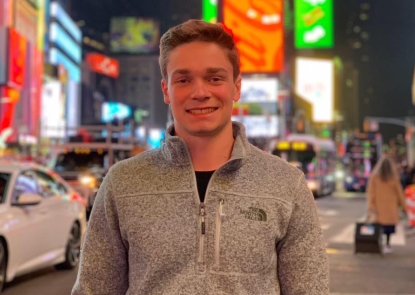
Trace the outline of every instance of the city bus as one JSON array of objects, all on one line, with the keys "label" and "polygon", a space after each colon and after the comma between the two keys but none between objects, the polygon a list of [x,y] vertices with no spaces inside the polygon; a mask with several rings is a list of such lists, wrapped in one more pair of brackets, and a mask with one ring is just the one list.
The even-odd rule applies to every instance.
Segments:
[{"label": "city bus", "polygon": [[330,194],[335,190],[335,178],[336,152],[336,148],[334,142],[329,139],[321,139],[309,134],[291,134],[284,140],[279,140],[274,143],[271,149],[272,154],[280,157],[301,170],[305,175],[309,189],[313,192],[314,196],[318,197]]}]

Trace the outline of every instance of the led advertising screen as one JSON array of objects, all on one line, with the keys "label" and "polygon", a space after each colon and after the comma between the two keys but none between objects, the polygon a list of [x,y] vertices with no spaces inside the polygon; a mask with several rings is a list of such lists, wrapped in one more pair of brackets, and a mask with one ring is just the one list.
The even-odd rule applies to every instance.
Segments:
[{"label": "led advertising screen", "polygon": [[218,13],[218,0],[203,0],[202,6],[203,12],[203,20],[207,22],[214,23],[218,22],[217,21]]},{"label": "led advertising screen", "polygon": [[277,114],[278,86],[278,82],[277,78],[257,78],[245,77],[242,80],[241,97],[239,101],[233,105],[232,119],[243,123],[246,128],[247,136],[251,138],[260,137],[274,137],[278,135],[278,118]]},{"label": "led advertising screen", "polygon": [[97,73],[114,78],[117,78],[119,75],[119,63],[117,60],[101,54],[95,53],[90,53],[86,56],[86,60],[91,70]]},{"label": "led advertising screen", "polygon": [[57,80],[51,80],[44,83],[42,93],[41,112],[42,132],[42,136],[46,137],[59,138],[64,137],[66,124],[65,119],[65,115],[66,97],[63,90],[64,88],[61,82]]},{"label": "led advertising screen", "polygon": [[333,0],[295,0],[295,48],[333,48]]},{"label": "led advertising screen", "polygon": [[11,86],[16,87],[22,87],[24,84],[25,71],[26,65],[25,65],[27,50],[27,42],[18,32],[11,28],[9,30],[9,72],[8,79]]},{"label": "led advertising screen", "polygon": [[332,122],[333,118],[334,100],[334,64],[332,60],[317,59],[311,58],[306,58],[298,57],[296,61],[295,90],[296,94],[297,95],[308,102],[312,105],[312,116],[314,122]]},{"label": "led advertising screen", "polygon": [[240,56],[241,73],[276,73],[283,70],[284,50],[283,19],[283,0],[263,1],[237,0],[223,0],[223,17],[225,25],[232,30]]},{"label": "led advertising screen", "polygon": [[50,26],[49,37],[50,35],[50,41],[58,46],[59,50],[67,54],[75,63],[80,64],[82,60],[81,48],[80,44],[76,43],[66,32],[58,23],[52,23]]},{"label": "led advertising screen", "polygon": [[[58,2],[54,1],[50,3],[50,15],[54,17],[59,20],[59,22],[72,37],[80,44],[82,41],[82,33],[75,23],[65,11]],[[51,0],[46,0],[49,1]],[[46,6],[48,5],[47,3]]]},{"label": "led advertising screen", "polygon": [[132,111],[131,107],[128,106],[122,103],[114,102],[104,102],[102,105],[102,121],[106,123],[111,122],[115,120],[123,120],[127,118],[131,117]]},{"label": "led advertising screen", "polygon": [[110,33],[110,47],[112,52],[117,53],[154,53],[158,52],[160,33],[159,22],[153,19],[146,18],[124,17],[111,18]]}]

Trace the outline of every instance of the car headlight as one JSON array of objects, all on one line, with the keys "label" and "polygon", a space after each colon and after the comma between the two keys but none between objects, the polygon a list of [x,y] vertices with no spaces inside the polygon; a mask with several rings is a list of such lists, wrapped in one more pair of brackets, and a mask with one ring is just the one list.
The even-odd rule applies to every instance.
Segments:
[{"label": "car headlight", "polygon": [[347,183],[353,183],[353,178],[351,176],[347,176],[345,180],[346,180]]},{"label": "car headlight", "polygon": [[318,184],[317,182],[313,180],[308,180],[310,181],[307,181],[308,188],[312,191],[314,191],[318,190]]},{"label": "car headlight", "polygon": [[87,186],[92,188],[95,187],[96,183],[96,178],[94,176],[88,175],[82,175],[79,177],[79,181],[82,185]]}]

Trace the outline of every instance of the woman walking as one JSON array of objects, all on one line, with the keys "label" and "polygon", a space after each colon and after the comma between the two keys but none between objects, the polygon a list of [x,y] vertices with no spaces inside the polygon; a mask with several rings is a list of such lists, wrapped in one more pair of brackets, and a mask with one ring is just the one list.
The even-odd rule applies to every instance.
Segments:
[{"label": "woman walking", "polygon": [[395,227],[399,220],[399,206],[406,215],[407,213],[407,209],[403,193],[403,189],[400,180],[396,167],[393,161],[390,157],[385,156],[379,160],[371,174],[367,191],[367,196],[369,213],[376,215],[376,222],[383,226],[383,231],[386,236],[386,245],[384,249],[384,253],[392,253],[392,249],[390,246],[390,238],[391,234],[395,233]]}]

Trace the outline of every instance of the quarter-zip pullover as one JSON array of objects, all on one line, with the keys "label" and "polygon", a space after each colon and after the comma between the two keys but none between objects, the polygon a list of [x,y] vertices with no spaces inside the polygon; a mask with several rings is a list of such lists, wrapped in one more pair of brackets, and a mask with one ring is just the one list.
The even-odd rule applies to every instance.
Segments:
[{"label": "quarter-zip pullover", "polygon": [[186,144],[181,138],[171,135],[172,125],[166,133],[166,139],[162,147],[120,162],[113,166],[103,181],[96,198],[82,250],[80,270],[72,295],[171,294],[178,295],[252,295],[329,295],[327,257],[314,199],[308,188],[302,172],[276,156],[265,153],[248,143],[243,125],[233,122],[233,129],[235,141],[230,160],[214,172],[208,185],[204,202],[200,203],[194,171]]}]

